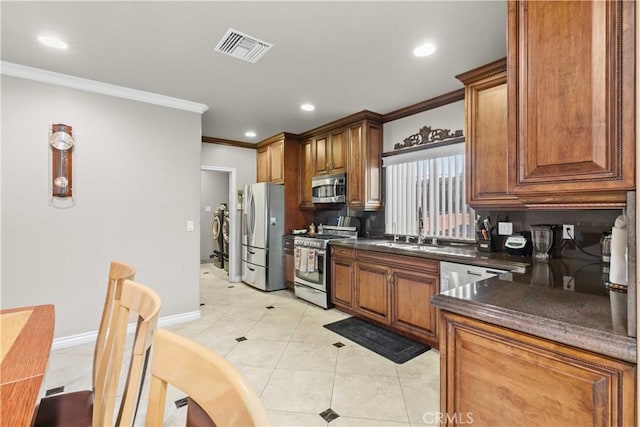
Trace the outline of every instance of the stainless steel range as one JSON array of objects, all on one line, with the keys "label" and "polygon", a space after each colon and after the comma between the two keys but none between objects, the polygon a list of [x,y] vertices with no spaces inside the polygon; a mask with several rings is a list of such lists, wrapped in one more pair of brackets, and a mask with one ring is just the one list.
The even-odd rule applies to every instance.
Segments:
[{"label": "stainless steel range", "polygon": [[326,309],[332,307],[330,292],[330,262],[328,248],[329,242],[337,240],[354,239],[358,237],[355,227],[336,227],[324,226],[325,233],[312,235],[296,236],[294,240],[294,257],[295,269],[294,290],[296,296]]}]

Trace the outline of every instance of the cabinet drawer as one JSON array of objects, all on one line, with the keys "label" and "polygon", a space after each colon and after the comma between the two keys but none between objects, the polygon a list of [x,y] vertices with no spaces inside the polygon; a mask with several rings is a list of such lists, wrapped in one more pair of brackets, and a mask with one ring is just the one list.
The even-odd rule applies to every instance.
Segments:
[{"label": "cabinet drawer", "polygon": [[337,247],[331,247],[331,253],[332,257],[351,258],[351,259],[355,258],[355,251],[353,248]]},{"label": "cabinet drawer", "polygon": [[389,255],[391,254],[372,251],[359,251],[357,253],[357,259],[364,262],[373,263],[395,267],[403,267],[430,273],[439,273],[439,261],[425,258],[399,255]]}]

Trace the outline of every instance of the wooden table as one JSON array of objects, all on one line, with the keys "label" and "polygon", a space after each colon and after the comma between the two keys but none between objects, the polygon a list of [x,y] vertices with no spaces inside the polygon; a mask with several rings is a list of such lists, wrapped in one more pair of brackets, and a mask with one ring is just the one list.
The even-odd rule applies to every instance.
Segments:
[{"label": "wooden table", "polygon": [[0,426],[30,426],[32,421],[40,390],[48,362],[53,337],[55,316],[53,305],[35,306],[1,310],[0,315],[1,354],[0,365]]}]

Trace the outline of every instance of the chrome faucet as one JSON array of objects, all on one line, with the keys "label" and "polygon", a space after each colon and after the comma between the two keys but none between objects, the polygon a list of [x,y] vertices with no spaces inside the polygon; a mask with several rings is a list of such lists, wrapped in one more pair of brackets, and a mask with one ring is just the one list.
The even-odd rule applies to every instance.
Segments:
[{"label": "chrome faucet", "polygon": [[417,213],[418,223],[418,230],[417,243],[420,244],[424,243],[424,242],[426,238],[424,231],[424,220],[422,206],[419,206],[418,209]]},{"label": "chrome faucet", "polygon": [[399,238],[399,236],[396,231],[396,224],[395,221],[392,225],[393,235],[393,241],[396,242]]}]

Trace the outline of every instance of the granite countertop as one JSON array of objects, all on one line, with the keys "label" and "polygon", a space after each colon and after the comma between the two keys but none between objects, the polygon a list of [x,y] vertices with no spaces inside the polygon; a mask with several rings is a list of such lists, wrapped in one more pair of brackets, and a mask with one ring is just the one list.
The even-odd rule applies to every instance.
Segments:
[{"label": "granite countertop", "polygon": [[[408,246],[416,246],[416,243],[394,242],[385,240],[367,239],[354,239],[350,240],[341,240],[331,241],[330,245],[335,246],[350,247],[365,250],[437,260],[455,262],[485,267],[489,267],[513,271],[520,271],[524,272],[531,262],[531,257],[525,257],[515,256],[502,252],[497,252],[487,253],[477,251],[476,247],[468,245],[462,246],[438,246],[437,248],[427,245],[422,246],[423,250],[412,250],[402,249]],[[430,248],[441,251],[437,252],[430,251]],[[393,246],[384,246],[384,244],[389,244]]]},{"label": "granite countertop", "polygon": [[473,248],[454,248],[447,254],[402,249],[403,243],[397,247],[380,246],[381,241],[360,239],[356,241],[334,241],[332,245],[432,259],[505,269],[511,271],[495,277],[449,290],[433,297],[430,302],[440,309],[547,339],[636,364],[636,338],[626,336],[626,321],[627,294],[607,290],[603,284],[603,266],[598,259],[559,258],[551,260],[547,263],[532,262],[531,257],[519,257],[501,253],[488,253],[478,252]]}]

